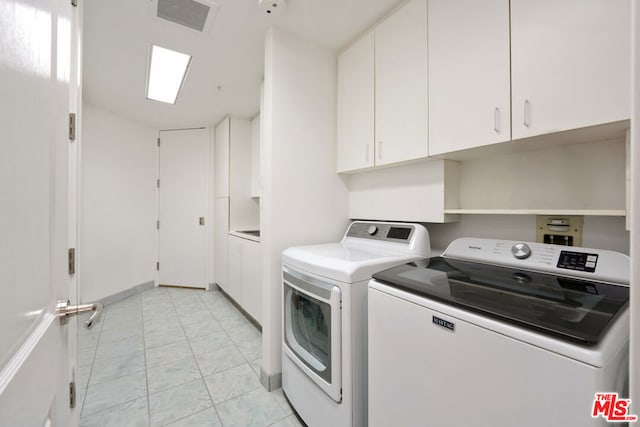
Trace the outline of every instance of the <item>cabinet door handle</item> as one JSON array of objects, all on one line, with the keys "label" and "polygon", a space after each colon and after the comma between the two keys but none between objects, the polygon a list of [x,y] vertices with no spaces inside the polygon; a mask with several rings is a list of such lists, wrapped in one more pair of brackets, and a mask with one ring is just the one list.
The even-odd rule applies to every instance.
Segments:
[{"label": "cabinet door handle", "polygon": [[369,161],[369,144],[366,144],[365,149],[365,160],[367,164]]},{"label": "cabinet door handle", "polygon": [[524,118],[523,122],[524,126],[528,128],[530,126],[529,119],[530,101],[525,99],[524,104]]},{"label": "cabinet door handle", "polygon": [[498,107],[496,107],[494,111],[494,130],[497,134],[498,133],[500,132],[499,127],[499,119],[500,111]]},{"label": "cabinet door handle", "polygon": [[379,141],[378,144],[378,150],[377,152],[378,156],[377,156],[380,161],[382,158],[382,141]]}]

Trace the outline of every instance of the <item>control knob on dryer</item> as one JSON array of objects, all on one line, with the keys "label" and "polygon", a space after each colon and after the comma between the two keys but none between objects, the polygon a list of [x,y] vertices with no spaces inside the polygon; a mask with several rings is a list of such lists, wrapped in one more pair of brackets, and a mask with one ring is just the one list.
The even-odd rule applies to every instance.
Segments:
[{"label": "control knob on dryer", "polygon": [[378,230],[377,226],[373,225],[372,225],[368,227],[367,232],[368,234],[372,236],[376,234]]},{"label": "control knob on dryer", "polygon": [[530,247],[525,243],[517,243],[512,246],[511,251],[515,258],[520,259],[524,259],[528,258],[531,254],[532,253]]}]

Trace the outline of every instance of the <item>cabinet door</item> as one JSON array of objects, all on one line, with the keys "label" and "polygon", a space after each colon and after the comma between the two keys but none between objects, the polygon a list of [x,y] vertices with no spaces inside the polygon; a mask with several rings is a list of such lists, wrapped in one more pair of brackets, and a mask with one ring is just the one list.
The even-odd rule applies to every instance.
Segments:
[{"label": "cabinet door", "polygon": [[229,159],[230,153],[229,149],[230,131],[230,118],[226,117],[215,129],[215,169],[214,173],[215,181],[215,197],[229,197]]},{"label": "cabinet door", "polygon": [[428,55],[429,95],[429,156],[510,140],[510,128],[510,69],[509,24],[509,0],[428,0],[428,35],[429,51]]},{"label": "cabinet door", "polygon": [[412,0],[379,25],[375,30],[375,136],[376,140],[375,165],[383,165],[426,157],[428,153],[427,132],[427,0]]},{"label": "cabinet door", "polygon": [[511,0],[512,74],[512,135],[514,139],[594,125],[630,118],[630,0]]},{"label": "cabinet door", "polygon": [[369,33],[357,41],[342,53],[338,59],[337,132],[337,172],[346,172],[373,166],[374,162],[374,34]]},{"label": "cabinet door", "polygon": [[230,214],[230,229],[233,231],[238,230],[258,228],[259,224],[259,207],[255,200],[250,199],[251,183],[251,138],[252,126],[250,121],[233,117],[230,120],[230,129],[229,182]]},{"label": "cabinet door", "polygon": [[229,214],[229,198],[215,198],[215,214],[214,247],[215,253],[214,272],[216,284],[228,292],[227,270],[228,246],[227,242],[228,236]]},{"label": "cabinet door", "polygon": [[228,236],[228,280],[227,287],[225,290],[236,302],[242,305],[242,268],[243,264],[242,249],[242,245],[243,239],[229,235]]},{"label": "cabinet door", "polygon": [[251,121],[251,174],[250,197],[256,197],[260,196],[260,188],[259,184],[260,180],[260,114]]},{"label": "cabinet door", "polygon": [[262,323],[261,315],[262,301],[262,267],[261,248],[260,243],[249,240],[243,240],[243,252],[242,256],[243,260],[242,295],[242,306],[257,322]]}]

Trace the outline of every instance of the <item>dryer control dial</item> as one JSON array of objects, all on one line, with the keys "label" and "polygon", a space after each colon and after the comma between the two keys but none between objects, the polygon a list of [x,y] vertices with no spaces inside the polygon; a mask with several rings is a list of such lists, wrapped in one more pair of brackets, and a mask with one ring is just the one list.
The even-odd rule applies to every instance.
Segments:
[{"label": "dryer control dial", "polygon": [[373,225],[372,225],[367,228],[367,233],[372,236],[376,234],[378,230],[377,226]]},{"label": "dryer control dial", "polygon": [[531,254],[531,250],[529,246],[527,244],[523,243],[517,243],[512,246],[511,251],[515,258],[520,259],[524,259],[528,258]]}]

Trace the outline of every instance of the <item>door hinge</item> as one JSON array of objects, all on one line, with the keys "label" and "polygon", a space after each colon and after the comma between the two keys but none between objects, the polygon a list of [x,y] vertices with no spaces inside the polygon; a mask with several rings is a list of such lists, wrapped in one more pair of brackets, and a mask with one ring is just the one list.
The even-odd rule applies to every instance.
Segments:
[{"label": "door hinge", "polygon": [[68,139],[71,141],[75,141],[76,137],[76,114],[74,113],[69,113],[68,130]]},{"label": "door hinge", "polygon": [[157,179],[157,187],[159,190],[160,186],[160,179]]},{"label": "door hinge", "polygon": [[75,248],[69,248],[68,251],[68,274],[71,275],[75,274]]},{"label": "door hinge", "polygon": [[76,389],[75,382],[73,381],[69,383],[69,390],[70,408],[72,409],[76,407]]},{"label": "door hinge", "polygon": [[71,5],[75,7],[79,6],[78,5],[78,0],[71,0]]},{"label": "door hinge", "polygon": [[156,270],[159,271],[159,269],[160,263],[158,262],[156,262]]},{"label": "door hinge", "polygon": [[160,223],[158,219],[156,222],[156,227],[158,231],[160,227]]},{"label": "door hinge", "polygon": [[160,147],[160,138],[157,138],[157,146]]}]

